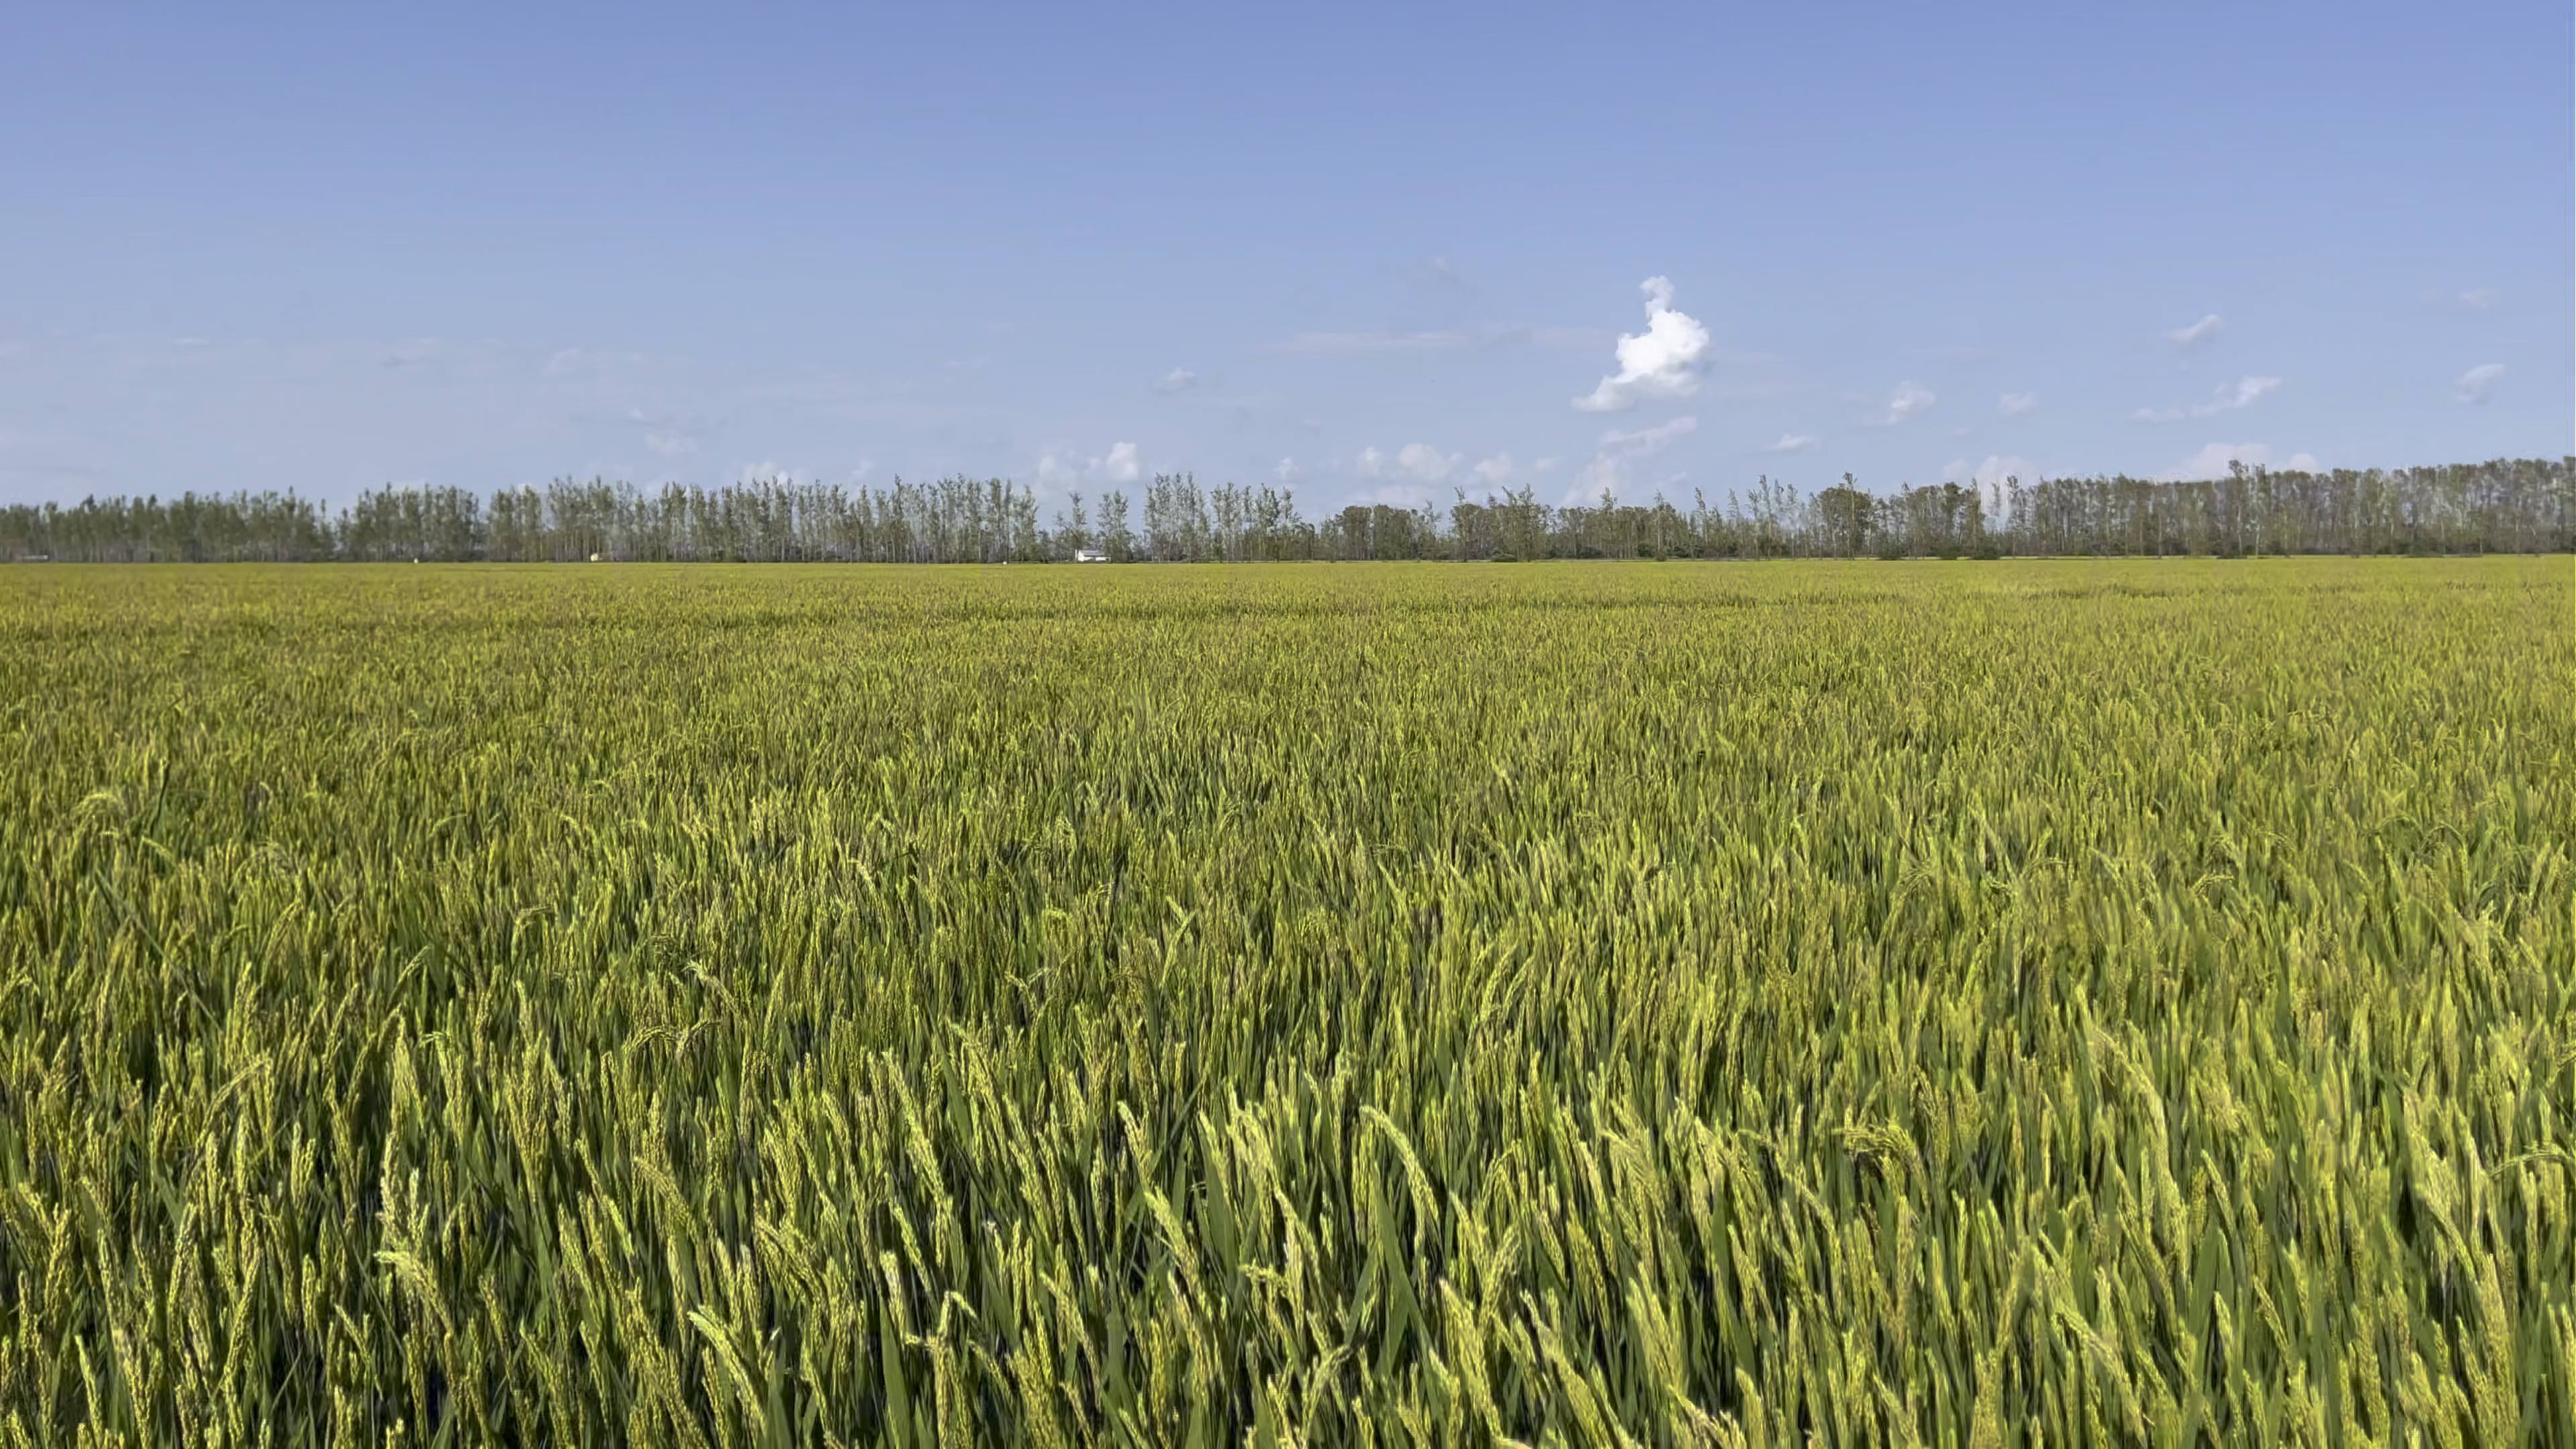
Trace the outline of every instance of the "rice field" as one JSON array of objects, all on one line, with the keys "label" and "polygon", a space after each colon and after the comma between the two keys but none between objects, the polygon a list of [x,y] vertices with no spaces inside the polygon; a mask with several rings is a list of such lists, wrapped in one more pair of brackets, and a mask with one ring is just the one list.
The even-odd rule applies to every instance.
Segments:
[{"label": "rice field", "polygon": [[2570,1444],[2576,1422],[2576,575],[2566,557],[2505,559],[1057,568],[29,567],[0,576],[0,1445]]}]

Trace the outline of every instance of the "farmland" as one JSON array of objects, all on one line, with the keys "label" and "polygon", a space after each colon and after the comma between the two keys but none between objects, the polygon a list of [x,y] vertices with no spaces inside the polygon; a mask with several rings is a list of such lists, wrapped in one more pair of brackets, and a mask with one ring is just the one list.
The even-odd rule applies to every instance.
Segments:
[{"label": "farmland", "polygon": [[2576,1365],[2576,579],[2566,558],[869,568],[638,566],[27,567],[0,583],[0,1444],[797,1444],[2569,1442]]}]

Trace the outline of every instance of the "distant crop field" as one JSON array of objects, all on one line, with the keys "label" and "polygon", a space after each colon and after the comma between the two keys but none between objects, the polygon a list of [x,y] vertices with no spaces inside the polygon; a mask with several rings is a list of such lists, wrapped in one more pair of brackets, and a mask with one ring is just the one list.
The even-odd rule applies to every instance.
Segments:
[{"label": "distant crop field", "polygon": [[2525,559],[883,568],[386,566],[13,568],[0,582],[0,1438],[11,1444],[1420,1444],[2569,1443],[2576,1396],[2576,567]]}]

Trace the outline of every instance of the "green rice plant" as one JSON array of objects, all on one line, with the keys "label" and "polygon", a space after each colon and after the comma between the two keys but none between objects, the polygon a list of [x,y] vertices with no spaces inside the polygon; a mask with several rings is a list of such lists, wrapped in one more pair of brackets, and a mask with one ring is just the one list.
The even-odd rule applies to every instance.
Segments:
[{"label": "green rice plant", "polygon": [[2576,583],[2564,558],[969,570],[48,567],[0,574],[0,1444],[2467,1444],[2576,1443]]}]

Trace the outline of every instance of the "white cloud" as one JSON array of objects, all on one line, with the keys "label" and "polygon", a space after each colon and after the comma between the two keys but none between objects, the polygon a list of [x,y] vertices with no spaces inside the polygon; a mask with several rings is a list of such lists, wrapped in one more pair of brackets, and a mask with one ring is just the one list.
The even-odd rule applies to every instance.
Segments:
[{"label": "white cloud", "polygon": [[1893,426],[1904,422],[1932,406],[1937,400],[1936,395],[1926,388],[1912,381],[1904,381],[1896,387],[1885,404],[1866,420],[1873,426]]},{"label": "white cloud", "polygon": [[1113,444],[1107,455],[1085,459],[1071,454],[1052,451],[1043,454],[1039,461],[1036,481],[1040,487],[1064,492],[1079,484],[1130,484],[1142,477],[1137,446],[1132,441]]},{"label": "white cloud", "polygon": [[2231,462],[2240,462],[2249,467],[2275,467],[2283,470],[2308,472],[2321,471],[2323,467],[2314,456],[2305,452],[2295,453],[2276,462],[2274,449],[2263,443],[2214,443],[2207,445],[2175,468],[2162,475],[2165,481],[2194,481],[2223,478],[2229,474]]},{"label": "white cloud", "polygon": [[2281,386],[2283,379],[2270,376],[2244,376],[2232,385],[2222,385],[2216,389],[2209,401],[2189,406],[2157,409],[2141,408],[2132,415],[2139,421],[2163,423],[2206,418],[2247,407]]},{"label": "white cloud", "polygon": [[1684,416],[1654,427],[1626,431],[1610,430],[1600,435],[1598,451],[1566,495],[1568,503],[1581,503],[1597,498],[1605,489],[1615,495],[1625,494],[1632,465],[1659,452],[1678,439],[1694,433],[1698,427],[1696,416]]},{"label": "white cloud", "polygon": [[1954,460],[1943,469],[1943,481],[1971,485],[1978,491],[1988,526],[2000,526],[2008,512],[2008,498],[2004,486],[2008,479],[2023,478],[2037,482],[2043,475],[2041,470],[2027,458],[2019,455],[1990,455],[1973,467],[1964,459]]},{"label": "white cloud", "polygon": [[2496,288],[2488,287],[2480,287],[2464,291],[2458,294],[2458,300],[2462,305],[2475,310],[2484,310],[2492,306],[2497,298]]},{"label": "white cloud", "polygon": [[1273,469],[1273,476],[1282,484],[1294,483],[1302,475],[1302,471],[1294,457],[1282,457]]},{"label": "white cloud", "polygon": [[2504,364],[2489,363],[2470,368],[2459,377],[2456,384],[2456,395],[2459,401],[2470,404],[2483,404],[2506,371]]},{"label": "white cloud", "polygon": [[1711,346],[1710,334],[1700,322],[1672,307],[1674,291],[1669,279],[1655,275],[1640,285],[1647,298],[1648,327],[1644,333],[1620,335],[1615,350],[1619,372],[1602,378],[1592,393],[1574,400],[1574,407],[1587,411],[1620,411],[1646,399],[1683,397],[1695,392]]},{"label": "white cloud", "polygon": [[1565,461],[1560,457],[1551,455],[1537,458],[1531,465],[1531,470],[1534,474],[1545,475],[1554,471]]},{"label": "white cloud", "polygon": [[1407,443],[1390,459],[1374,447],[1364,448],[1354,464],[1360,478],[1429,486],[1446,482],[1464,461],[1464,456],[1445,454],[1427,443]]},{"label": "white cloud", "polygon": [[1479,461],[1472,470],[1472,475],[1477,482],[1490,488],[1504,486],[1515,476],[1516,467],[1509,453],[1503,452]]},{"label": "white cloud", "polygon": [[1998,407],[2002,415],[2008,417],[2022,417],[2033,413],[2039,403],[2034,393],[2027,392],[2012,392],[2001,395]]},{"label": "white cloud", "polygon": [[1965,483],[1972,481],[1980,485],[1998,485],[2011,477],[2025,477],[2035,480],[2041,476],[2040,470],[2027,458],[2019,455],[1990,455],[1973,467],[1964,459],[1953,460],[1942,470],[1943,481]]},{"label": "white cloud", "polygon": [[1174,394],[1194,387],[1199,379],[1195,373],[1185,368],[1175,367],[1157,379],[1153,386],[1155,392],[1167,395]]},{"label": "white cloud", "polygon": [[1404,509],[1418,509],[1431,504],[1434,495],[1430,489],[1421,484],[1404,481],[1393,481],[1385,483],[1364,495],[1364,501]]},{"label": "white cloud", "polygon": [[772,461],[742,464],[735,470],[733,481],[737,486],[748,486],[769,483],[792,487],[812,484],[820,481],[818,474]]},{"label": "white cloud", "polygon": [[1784,432],[1777,441],[1766,446],[1763,451],[1771,453],[1788,453],[1810,451],[1817,447],[1820,440],[1814,435]]},{"label": "white cloud", "polygon": [[2186,348],[2196,346],[2217,335],[2224,327],[2223,319],[2217,314],[2211,313],[2188,325],[2165,333],[2170,342]]}]

